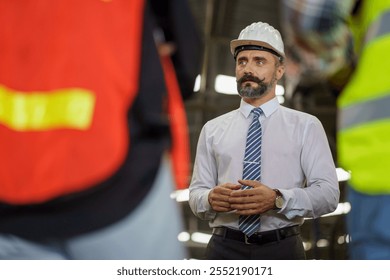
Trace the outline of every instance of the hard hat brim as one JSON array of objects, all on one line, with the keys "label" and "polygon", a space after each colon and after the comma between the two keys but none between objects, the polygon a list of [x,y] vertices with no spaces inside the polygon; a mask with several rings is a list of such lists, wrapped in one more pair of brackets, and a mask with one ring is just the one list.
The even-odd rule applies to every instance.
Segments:
[{"label": "hard hat brim", "polygon": [[285,57],[285,56],[284,52],[282,52],[276,49],[269,44],[262,41],[252,40],[246,40],[234,39],[236,40],[232,40],[230,44],[230,49],[233,56],[234,56],[236,48],[241,46],[248,45],[260,46],[272,49],[283,57]]}]

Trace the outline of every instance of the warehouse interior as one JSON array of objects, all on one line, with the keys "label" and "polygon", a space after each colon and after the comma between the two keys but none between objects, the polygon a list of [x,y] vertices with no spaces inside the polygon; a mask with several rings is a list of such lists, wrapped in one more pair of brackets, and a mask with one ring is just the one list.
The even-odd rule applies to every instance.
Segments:
[{"label": "warehouse interior", "polygon": [[[242,29],[253,22],[262,21],[267,22],[282,32],[280,20],[280,0],[190,0],[189,2],[204,45],[202,67],[200,75],[201,79],[197,79],[193,97],[185,101],[190,136],[191,154],[191,163],[193,163],[195,155],[197,142],[200,131],[205,122],[213,118],[238,107],[240,98],[238,95],[219,87],[217,81],[224,80],[223,84],[229,84],[224,78],[228,79],[234,76],[234,61],[229,48],[230,41],[236,38]],[[339,170],[339,179],[341,195],[338,209],[333,213],[317,219],[307,219],[302,227],[302,237],[308,259],[348,259],[347,251],[348,239],[345,228],[345,216],[351,207],[345,200],[345,186],[348,175],[347,171]],[[336,159],[335,143],[336,115],[336,94],[324,81],[305,79],[292,84],[281,81],[285,92],[280,93],[279,102],[285,106],[315,115],[320,119],[326,131],[334,159]],[[188,205],[188,190],[173,194],[184,214],[183,218],[185,231],[180,234],[179,239],[187,246],[191,259],[202,259],[207,242],[210,237],[211,232],[207,221],[203,221],[194,216]]]}]

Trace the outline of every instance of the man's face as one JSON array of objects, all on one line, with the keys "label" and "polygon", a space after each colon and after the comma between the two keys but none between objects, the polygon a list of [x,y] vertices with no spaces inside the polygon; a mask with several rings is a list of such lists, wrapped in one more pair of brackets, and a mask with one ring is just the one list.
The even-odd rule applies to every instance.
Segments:
[{"label": "man's face", "polygon": [[278,64],[277,67],[277,58],[269,52],[254,50],[246,50],[239,53],[236,60],[236,69],[237,89],[240,96],[247,98],[258,98],[267,95],[274,95],[276,83],[282,76],[284,72],[284,67]]}]

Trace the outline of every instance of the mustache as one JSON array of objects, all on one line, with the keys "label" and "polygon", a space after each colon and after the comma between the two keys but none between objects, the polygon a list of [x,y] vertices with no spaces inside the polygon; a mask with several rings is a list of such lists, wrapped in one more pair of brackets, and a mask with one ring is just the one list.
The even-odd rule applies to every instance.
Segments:
[{"label": "mustache", "polygon": [[259,84],[263,83],[265,79],[266,78],[260,79],[254,76],[249,74],[246,74],[239,79],[237,81],[238,84],[241,84],[248,81],[255,82]]}]

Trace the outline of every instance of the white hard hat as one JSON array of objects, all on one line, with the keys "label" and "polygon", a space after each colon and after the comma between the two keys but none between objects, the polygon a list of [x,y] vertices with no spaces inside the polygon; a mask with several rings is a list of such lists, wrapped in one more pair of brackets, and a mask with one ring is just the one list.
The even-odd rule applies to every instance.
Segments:
[{"label": "white hard hat", "polygon": [[231,52],[235,58],[240,51],[250,49],[255,49],[267,51],[271,52],[280,57],[285,57],[284,49],[284,45],[281,37],[280,32],[273,27],[266,23],[260,22],[256,22],[248,26],[240,32],[238,39],[232,40],[230,46]]}]

